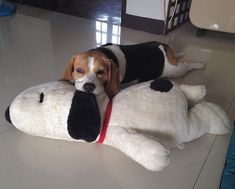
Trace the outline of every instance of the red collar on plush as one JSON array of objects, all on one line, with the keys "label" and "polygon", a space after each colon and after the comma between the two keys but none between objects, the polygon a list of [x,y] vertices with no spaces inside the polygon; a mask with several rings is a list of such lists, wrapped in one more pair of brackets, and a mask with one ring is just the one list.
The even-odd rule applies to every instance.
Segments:
[{"label": "red collar on plush", "polygon": [[112,110],[112,100],[110,100],[107,106],[105,117],[103,127],[102,126],[101,132],[99,138],[97,142],[98,143],[102,144],[105,138],[107,129],[108,127],[109,122]]}]

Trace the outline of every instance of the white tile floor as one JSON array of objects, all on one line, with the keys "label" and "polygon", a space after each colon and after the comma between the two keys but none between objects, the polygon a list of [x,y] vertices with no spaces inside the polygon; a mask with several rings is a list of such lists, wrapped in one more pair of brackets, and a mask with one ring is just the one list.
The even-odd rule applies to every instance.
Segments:
[{"label": "white tile floor", "polygon": [[[112,32],[112,25],[107,25],[107,32],[103,31],[101,36],[97,22],[26,6],[20,6],[16,15],[0,19],[0,155],[0,189],[15,189],[42,188],[47,189],[98,188],[102,189],[111,188],[159,189],[212,189],[219,188],[220,181],[230,135],[223,136],[205,135],[199,139],[187,144],[184,149],[171,149],[171,163],[166,169],[160,172],[149,172],[114,148],[91,144],[78,143],[34,137],[21,133],[4,120],[4,111],[18,93],[32,85],[55,80],[59,78],[70,56],[80,51],[95,47],[98,44],[107,42],[113,39],[118,40]],[[203,61],[207,63],[206,71],[195,71],[176,81],[191,84],[205,84],[208,90],[207,100],[217,103],[225,108],[231,119],[235,119],[235,35],[222,33],[208,32],[205,37],[198,39],[195,35],[196,29],[188,23],[165,37],[125,28],[118,28],[121,30],[120,43],[125,44],[156,40],[170,44],[177,51],[184,51],[186,55],[183,59],[198,61]]]}]

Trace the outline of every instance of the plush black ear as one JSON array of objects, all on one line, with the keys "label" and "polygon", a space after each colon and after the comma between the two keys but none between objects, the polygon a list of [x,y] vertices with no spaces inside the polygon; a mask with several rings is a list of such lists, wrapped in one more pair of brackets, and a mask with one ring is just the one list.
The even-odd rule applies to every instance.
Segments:
[{"label": "plush black ear", "polygon": [[80,91],[76,91],[73,98],[71,107],[67,123],[68,123],[68,127],[67,127],[69,135],[73,138],[76,139],[81,139],[86,141],[87,142],[91,142],[95,141],[100,132],[101,124],[101,119],[98,105],[96,99],[95,95],[91,93],[87,93]]},{"label": "plush black ear", "polygon": [[10,106],[6,109],[5,113],[5,117],[6,121],[9,121],[7,122],[12,123],[10,117]]},{"label": "plush black ear", "polygon": [[170,91],[173,86],[172,82],[166,79],[157,79],[153,81],[152,81],[150,85],[150,88],[153,90],[162,92],[166,92]]}]

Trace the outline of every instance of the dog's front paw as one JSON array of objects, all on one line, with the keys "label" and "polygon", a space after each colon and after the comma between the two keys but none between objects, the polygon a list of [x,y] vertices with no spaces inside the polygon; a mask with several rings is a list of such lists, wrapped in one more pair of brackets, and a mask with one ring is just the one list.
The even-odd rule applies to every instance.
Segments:
[{"label": "dog's front paw", "polygon": [[196,62],[198,63],[194,63],[195,70],[196,69],[205,69],[206,67],[206,63],[202,62]]},{"label": "dog's front paw", "polygon": [[154,171],[159,171],[166,167],[169,163],[170,159],[169,154],[169,150],[166,148],[161,144],[155,140],[153,139],[145,141],[143,141],[143,142],[139,148],[139,150],[136,159],[140,164],[149,170]]}]

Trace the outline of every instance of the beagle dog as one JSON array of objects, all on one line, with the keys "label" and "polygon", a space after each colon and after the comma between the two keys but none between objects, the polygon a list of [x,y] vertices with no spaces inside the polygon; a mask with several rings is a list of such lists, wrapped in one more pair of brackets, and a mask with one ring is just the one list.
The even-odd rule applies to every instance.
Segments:
[{"label": "beagle dog", "polygon": [[109,43],[100,47],[86,51],[72,57],[66,68],[63,77],[59,80],[66,80],[74,83],[77,90],[79,90],[90,93],[99,94],[105,91],[111,99],[118,91],[121,83],[125,83],[136,80],[140,82],[160,78],[177,78],[182,76],[192,69],[202,69],[205,67],[204,63],[199,62],[195,63],[183,62],[177,62],[177,57],[169,46],[165,44],[154,41],[132,45],[116,45]]}]

